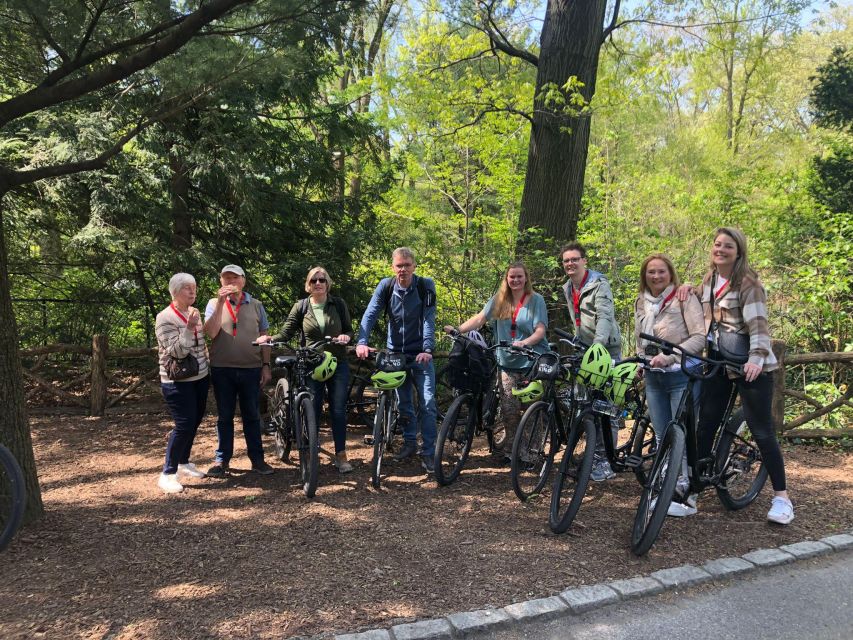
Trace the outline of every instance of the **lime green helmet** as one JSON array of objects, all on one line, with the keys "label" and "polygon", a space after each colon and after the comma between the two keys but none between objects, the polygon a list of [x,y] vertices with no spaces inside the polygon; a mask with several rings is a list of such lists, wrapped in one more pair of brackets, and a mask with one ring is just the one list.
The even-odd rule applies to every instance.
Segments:
[{"label": "lime green helmet", "polygon": [[594,343],[584,354],[578,373],[578,378],[586,385],[593,388],[601,388],[606,382],[609,376],[612,365],[612,360],[610,355],[607,351],[604,346],[599,343]]},{"label": "lime green helmet", "polygon": [[382,390],[396,389],[402,385],[406,378],[406,371],[394,371],[392,372],[378,371],[371,375],[371,379],[375,387]]},{"label": "lime green helmet", "polygon": [[544,391],[542,380],[534,380],[523,388],[512,388],[512,395],[518,398],[523,403],[529,403],[542,398]]},{"label": "lime green helmet", "polygon": [[312,379],[316,381],[326,381],[334,375],[337,367],[337,358],[327,351],[324,354],[323,360],[314,370],[311,376]]},{"label": "lime green helmet", "polygon": [[628,362],[624,362],[615,366],[610,373],[611,384],[606,392],[610,400],[615,404],[620,406],[625,403],[625,396],[636,378],[638,367],[637,363]]}]

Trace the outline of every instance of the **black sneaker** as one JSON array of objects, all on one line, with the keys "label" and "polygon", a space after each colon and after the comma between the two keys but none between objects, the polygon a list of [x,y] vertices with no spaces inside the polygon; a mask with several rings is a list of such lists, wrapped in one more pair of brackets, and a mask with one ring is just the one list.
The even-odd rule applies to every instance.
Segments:
[{"label": "black sneaker", "polygon": [[264,461],[260,461],[259,463],[253,463],[252,470],[262,475],[271,475],[275,473],[275,469]]},{"label": "black sneaker", "polygon": [[421,462],[422,466],[427,473],[428,474],[434,474],[434,458],[431,456],[422,455],[421,458]]},{"label": "black sneaker", "polygon": [[413,442],[405,442],[401,450],[393,457],[397,462],[402,461],[413,456],[417,453],[417,444]]},{"label": "black sneaker", "polygon": [[225,478],[227,474],[228,470],[228,465],[223,463],[216,463],[206,471],[206,476],[213,478]]},{"label": "black sneaker", "polygon": [[262,433],[265,435],[271,436],[275,435],[276,431],[276,425],[272,422],[267,422],[262,425]]}]

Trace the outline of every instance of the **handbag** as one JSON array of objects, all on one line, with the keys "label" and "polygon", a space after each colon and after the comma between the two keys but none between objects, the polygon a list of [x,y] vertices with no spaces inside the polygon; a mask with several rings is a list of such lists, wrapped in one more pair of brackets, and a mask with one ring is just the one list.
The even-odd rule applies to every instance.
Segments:
[{"label": "handbag", "polygon": [[711,330],[713,333],[715,345],[717,350],[723,358],[737,364],[745,364],[749,361],[750,336],[746,334],[723,330],[714,318],[713,310],[715,299],[715,294],[716,272],[712,279],[710,288],[711,310],[711,319],[712,317]]},{"label": "handbag", "polygon": [[194,355],[190,353],[186,357],[178,359],[172,356],[168,356],[164,367],[168,378],[174,381],[180,381],[198,375],[199,369],[199,365],[198,361]]}]

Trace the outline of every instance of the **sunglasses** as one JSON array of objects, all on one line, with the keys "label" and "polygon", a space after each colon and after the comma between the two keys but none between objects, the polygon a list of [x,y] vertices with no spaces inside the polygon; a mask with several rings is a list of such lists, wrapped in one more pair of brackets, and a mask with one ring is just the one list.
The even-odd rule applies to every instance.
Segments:
[{"label": "sunglasses", "polygon": [[326,280],[328,279],[320,277],[322,278],[312,278],[310,281],[311,284],[318,283],[324,284],[328,281]]}]

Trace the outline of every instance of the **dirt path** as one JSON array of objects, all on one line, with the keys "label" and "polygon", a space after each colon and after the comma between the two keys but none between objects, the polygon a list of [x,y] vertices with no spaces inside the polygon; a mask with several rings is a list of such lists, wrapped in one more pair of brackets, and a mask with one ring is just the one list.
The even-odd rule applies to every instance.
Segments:
[{"label": "dirt path", "polygon": [[[440,489],[413,463],[398,465],[380,493],[369,488],[368,448],[361,444],[362,430],[351,431],[350,454],[357,464],[356,472],[341,478],[323,455],[317,499],[309,502],[300,494],[293,469],[268,457],[278,472],[269,478],[242,472],[249,466],[240,440],[228,480],[189,480],[184,494],[166,497],[155,487],[170,424],[166,416],[73,417],[36,417],[32,423],[47,516],[23,532],[1,557],[0,638],[276,638],[357,629],[554,594],[567,587],[628,577],[666,567],[828,535],[853,526],[853,455],[800,446],[785,448],[791,490],[798,517],[787,529],[766,524],[764,518],[769,502],[769,487],[754,505],[741,512],[727,513],[711,493],[703,494],[697,517],[667,521],[660,540],[647,557],[639,559],[629,553],[628,539],[639,488],[631,475],[592,488],[570,535],[552,536],[547,527],[547,498],[521,505],[511,492],[507,469],[494,468],[483,451],[475,451],[459,482]],[[214,421],[208,418],[201,428],[193,459],[204,469],[210,462],[215,445]],[[323,430],[324,449],[329,450],[329,433]]]}]

